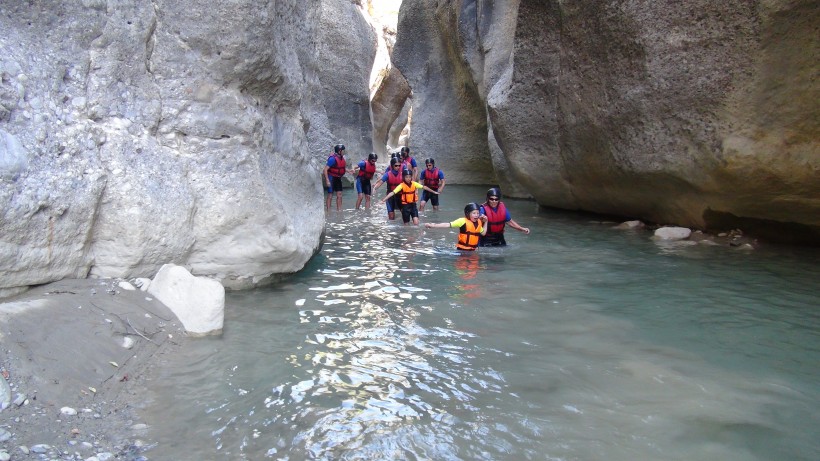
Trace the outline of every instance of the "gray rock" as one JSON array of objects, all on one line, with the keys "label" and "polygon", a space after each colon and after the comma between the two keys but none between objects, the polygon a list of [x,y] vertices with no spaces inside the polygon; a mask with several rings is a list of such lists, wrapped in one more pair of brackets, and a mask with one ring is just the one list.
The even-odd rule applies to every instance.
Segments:
[{"label": "gray rock", "polygon": [[[484,182],[495,173],[499,182],[523,189],[544,206],[639,217],[643,220],[703,228],[750,218],[808,225],[815,236],[820,234],[820,214],[816,190],[820,161],[816,118],[816,58],[804,50],[816,43],[817,5],[811,0],[761,2],[676,2],[668,0],[639,5],[620,2],[520,2],[516,0],[480,0],[472,2],[403,1],[393,61],[410,83],[413,95],[411,143],[421,151],[435,151],[451,182]],[[493,154],[492,166],[486,162],[490,132],[507,162]],[[457,157],[467,155],[481,171],[464,167]]]},{"label": "gray rock", "polygon": [[[2,137],[0,205],[5,213],[0,229],[5,241],[0,250],[0,297],[26,286],[67,278],[93,276],[131,278],[153,276],[163,264],[171,261],[236,288],[265,283],[277,274],[298,271],[319,248],[324,219],[319,158],[312,157],[309,137],[322,127],[306,123],[328,117],[321,102],[322,88],[317,76],[316,40],[320,17],[319,0],[191,2],[156,5],[139,0],[121,8],[88,8],[78,1],[52,6],[8,3],[0,19],[0,48],[4,49],[0,83],[0,126]],[[331,144],[322,142],[324,155]]]}]

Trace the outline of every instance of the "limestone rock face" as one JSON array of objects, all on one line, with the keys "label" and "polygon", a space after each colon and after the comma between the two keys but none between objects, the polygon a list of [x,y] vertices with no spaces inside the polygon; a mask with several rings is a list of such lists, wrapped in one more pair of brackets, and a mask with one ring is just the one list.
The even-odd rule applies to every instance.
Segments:
[{"label": "limestone rock face", "polygon": [[319,161],[310,155],[308,131],[320,132],[329,125],[309,121],[328,119],[318,102],[322,93],[315,56],[320,1],[288,0],[270,2],[251,0],[113,3],[99,0],[76,2],[5,2],[0,17],[0,177],[0,296],[25,286],[71,277],[152,277],[163,263],[172,262],[187,267],[193,274],[210,276],[233,288],[250,287],[276,274],[298,271],[318,249],[324,221]]},{"label": "limestone rock face", "polygon": [[399,133],[403,127],[402,122],[406,123],[406,112],[409,108],[407,102],[411,95],[410,87],[401,72],[395,67],[390,67],[379,81],[371,102],[371,109],[373,116],[373,146],[378,146],[377,153],[382,154],[387,153],[385,146],[390,145],[394,147],[398,145],[398,134],[391,135],[394,126],[401,125],[398,129]]},{"label": "limestone rock face", "polygon": [[348,160],[357,162],[373,152],[372,127],[370,112],[370,100],[369,79],[376,53],[377,43],[376,31],[365,19],[362,10],[351,1],[322,0],[320,27],[317,31],[319,38],[318,48],[319,54],[319,77],[322,87],[322,103],[327,114],[331,141],[323,146],[325,159],[332,152],[331,147],[337,143],[345,144]]},{"label": "limestone rock face", "polygon": [[[644,218],[651,221],[703,228],[740,220],[797,224],[820,236],[820,164],[817,67],[818,45],[816,26],[820,18],[816,3],[810,0],[653,2],[494,0],[458,1],[404,0],[393,61],[407,78],[413,92],[412,144],[419,150],[430,148],[460,156],[467,145],[484,159],[497,143],[508,167],[497,179],[532,195],[541,205]],[[493,166],[506,165],[493,155]]]},{"label": "limestone rock face", "polygon": [[464,63],[458,46],[459,36],[459,15],[454,5],[462,2],[405,0],[401,6],[397,31],[397,41],[393,51],[393,63],[406,78],[413,93],[409,145],[415,159],[435,158],[437,166],[445,172],[448,183],[463,184],[486,184],[494,181],[490,152],[487,142],[487,120],[484,102],[476,90],[475,81]]}]

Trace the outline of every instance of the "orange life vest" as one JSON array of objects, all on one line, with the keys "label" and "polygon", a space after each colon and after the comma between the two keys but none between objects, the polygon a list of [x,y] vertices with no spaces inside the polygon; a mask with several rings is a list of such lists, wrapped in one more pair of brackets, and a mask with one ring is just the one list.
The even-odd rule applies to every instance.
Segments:
[{"label": "orange life vest", "polygon": [[482,222],[473,223],[471,220],[467,219],[464,225],[459,228],[459,232],[458,241],[456,245],[457,249],[471,251],[477,248],[482,229]]},{"label": "orange life vest", "polygon": [[403,205],[415,203],[418,201],[418,195],[416,189],[415,184],[411,182],[409,186],[403,181],[401,184],[402,189],[400,193],[401,195],[401,204]]}]

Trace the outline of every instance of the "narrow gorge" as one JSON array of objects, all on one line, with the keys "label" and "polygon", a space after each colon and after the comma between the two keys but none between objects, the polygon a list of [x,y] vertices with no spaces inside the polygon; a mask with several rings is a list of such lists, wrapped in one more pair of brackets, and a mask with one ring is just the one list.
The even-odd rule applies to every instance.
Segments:
[{"label": "narrow gorge", "polygon": [[34,285],[75,277],[151,277],[167,262],[184,266],[194,274],[218,279],[227,288],[250,288],[300,270],[319,249],[325,220],[320,171],[332,145],[342,141],[355,161],[373,151],[385,159],[390,150],[407,143],[417,158],[434,157],[447,172],[449,184],[498,184],[508,196],[530,197],[543,207],[583,211],[713,231],[741,228],[768,239],[816,244],[820,222],[820,183],[818,175],[818,9],[813,1],[641,2],[544,1],[509,0],[368,2],[343,0],[187,2],[84,0],[80,2],[4,2],[0,16],[0,192],[3,211],[0,251],[0,294],[8,296]]}]

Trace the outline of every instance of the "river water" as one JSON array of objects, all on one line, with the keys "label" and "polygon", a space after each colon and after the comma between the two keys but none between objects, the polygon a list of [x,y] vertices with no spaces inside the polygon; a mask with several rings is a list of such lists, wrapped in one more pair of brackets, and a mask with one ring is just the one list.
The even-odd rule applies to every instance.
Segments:
[{"label": "river water", "polygon": [[[538,209],[534,202],[504,200],[516,221],[532,230],[530,236],[508,229],[508,248],[482,249],[468,256],[454,253],[455,230],[414,227],[388,221],[381,204],[369,212],[352,210],[356,195],[347,190],[344,211],[328,213],[326,245],[304,270],[273,287],[227,294],[224,335],[190,341],[161,368],[141,415],[150,426],[145,439],[152,447],[145,454],[149,459],[320,460],[820,460],[820,254],[815,250],[765,245],[757,249],[653,242],[650,231],[624,231],[582,215]],[[465,202],[483,198],[484,187],[447,187],[440,212],[422,212],[421,223],[449,221],[461,216]]]}]

